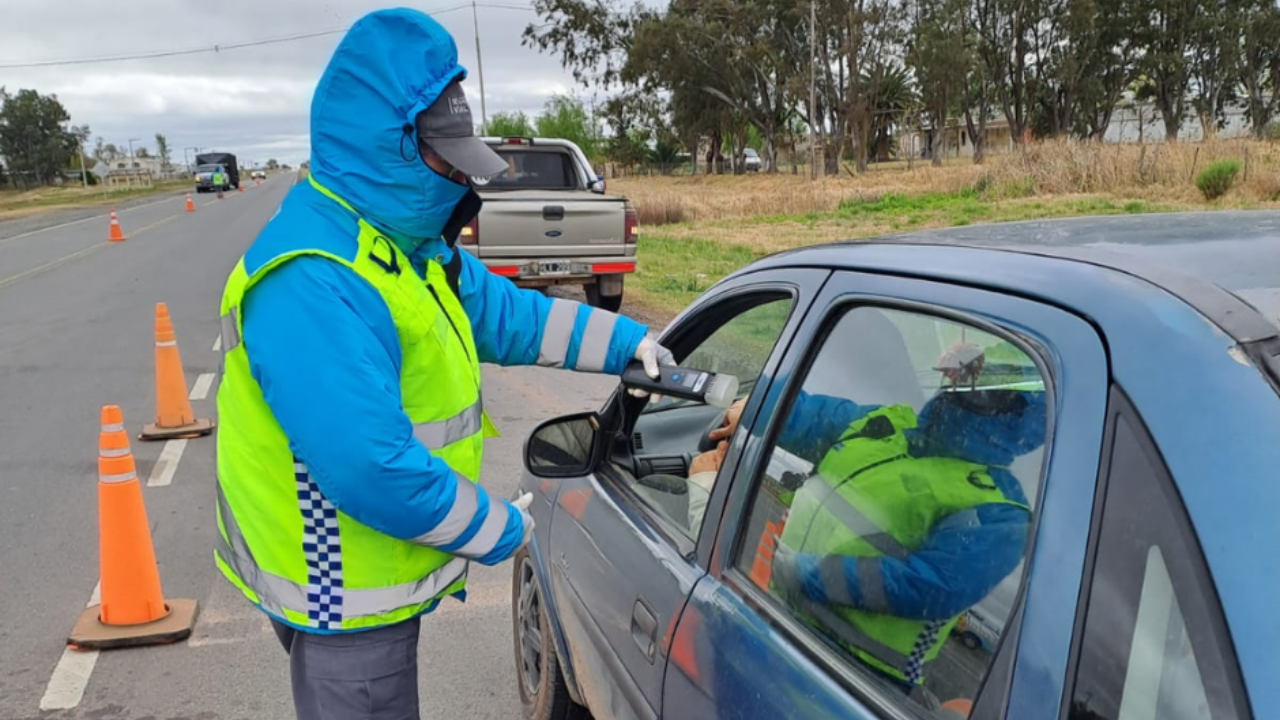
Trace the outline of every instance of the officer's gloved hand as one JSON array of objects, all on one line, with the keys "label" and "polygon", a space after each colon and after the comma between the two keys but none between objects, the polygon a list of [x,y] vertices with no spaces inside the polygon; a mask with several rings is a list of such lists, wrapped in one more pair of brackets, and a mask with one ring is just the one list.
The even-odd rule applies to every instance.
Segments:
[{"label": "officer's gloved hand", "polygon": [[[672,353],[651,337],[646,336],[637,347],[634,358],[642,362],[646,373],[651,379],[658,379],[660,375],[659,369],[660,365],[674,366],[676,364]],[[628,391],[633,397],[643,398],[649,395],[648,391],[640,389],[632,389]]]},{"label": "officer's gloved hand", "polygon": [[535,527],[535,522],[528,510],[531,505],[533,498],[532,493],[525,493],[511,503],[512,507],[516,509],[520,512],[522,522],[523,534],[522,539],[517,549],[526,546],[532,538]]}]

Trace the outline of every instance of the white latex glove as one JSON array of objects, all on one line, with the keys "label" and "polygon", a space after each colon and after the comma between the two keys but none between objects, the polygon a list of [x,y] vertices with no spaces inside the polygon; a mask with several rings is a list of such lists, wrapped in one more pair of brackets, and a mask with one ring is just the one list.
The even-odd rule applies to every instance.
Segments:
[{"label": "white latex glove", "polygon": [[[659,344],[653,338],[646,336],[638,346],[634,357],[643,363],[646,374],[651,378],[657,380],[660,376],[659,369],[660,365],[674,366],[676,364],[672,353],[667,349]],[[628,392],[635,397],[643,398],[649,395],[647,391],[639,389],[633,389]]]},{"label": "white latex glove", "polygon": [[510,504],[521,513],[523,531],[523,535],[520,547],[527,545],[532,538],[535,526],[535,522],[528,510],[531,505],[533,498],[532,494],[526,492]]}]

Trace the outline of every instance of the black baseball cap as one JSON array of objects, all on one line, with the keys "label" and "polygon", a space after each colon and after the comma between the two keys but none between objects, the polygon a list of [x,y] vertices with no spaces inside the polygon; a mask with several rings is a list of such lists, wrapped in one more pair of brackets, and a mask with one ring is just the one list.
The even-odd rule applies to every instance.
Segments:
[{"label": "black baseball cap", "polygon": [[424,143],[453,166],[469,176],[478,177],[488,177],[507,170],[507,162],[503,159],[474,134],[471,110],[459,81],[455,80],[448,85],[432,105],[417,115],[416,125],[419,141]]}]

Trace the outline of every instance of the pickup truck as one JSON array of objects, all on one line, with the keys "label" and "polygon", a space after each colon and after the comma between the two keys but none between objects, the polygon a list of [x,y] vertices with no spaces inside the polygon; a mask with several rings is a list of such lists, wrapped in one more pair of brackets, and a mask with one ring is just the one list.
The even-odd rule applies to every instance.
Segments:
[{"label": "pickup truck", "polygon": [[621,306],[624,276],[635,271],[638,221],[634,206],[625,197],[605,195],[605,182],[596,176],[580,147],[565,139],[514,137],[487,137],[483,140],[509,164],[506,172],[487,178],[473,178],[473,184],[485,203],[478,217],[460,233],[459,245],[479,258],[491,272],[510,278],[517,286],[543,289],[562,284],[582,285],[590,305],[614,311]]}]

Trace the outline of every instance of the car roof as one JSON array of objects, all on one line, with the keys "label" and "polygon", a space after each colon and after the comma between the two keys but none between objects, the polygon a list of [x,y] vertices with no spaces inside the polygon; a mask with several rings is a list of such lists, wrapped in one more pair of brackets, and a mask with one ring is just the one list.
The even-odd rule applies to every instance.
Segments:
[{"label": "car roof", "polygon": [[[871,239],[810,246],[772,255],[747,269],[774,266],[817,266],[858,270],[869,257],[851,248],[935,246],[1014,253],[1067,260],[1140,278],[1161,288],[1197,310],[1243,346],[1270,348],[1258,361],[1280,379],[1280,329],[1280,211],[1229,211],[1084,217],[974,225],[883,236]],[[995,277],[965,276],[964,280],[1013,292],[1018,289]],[[917,268],[913,259],[905,267]]]}]

